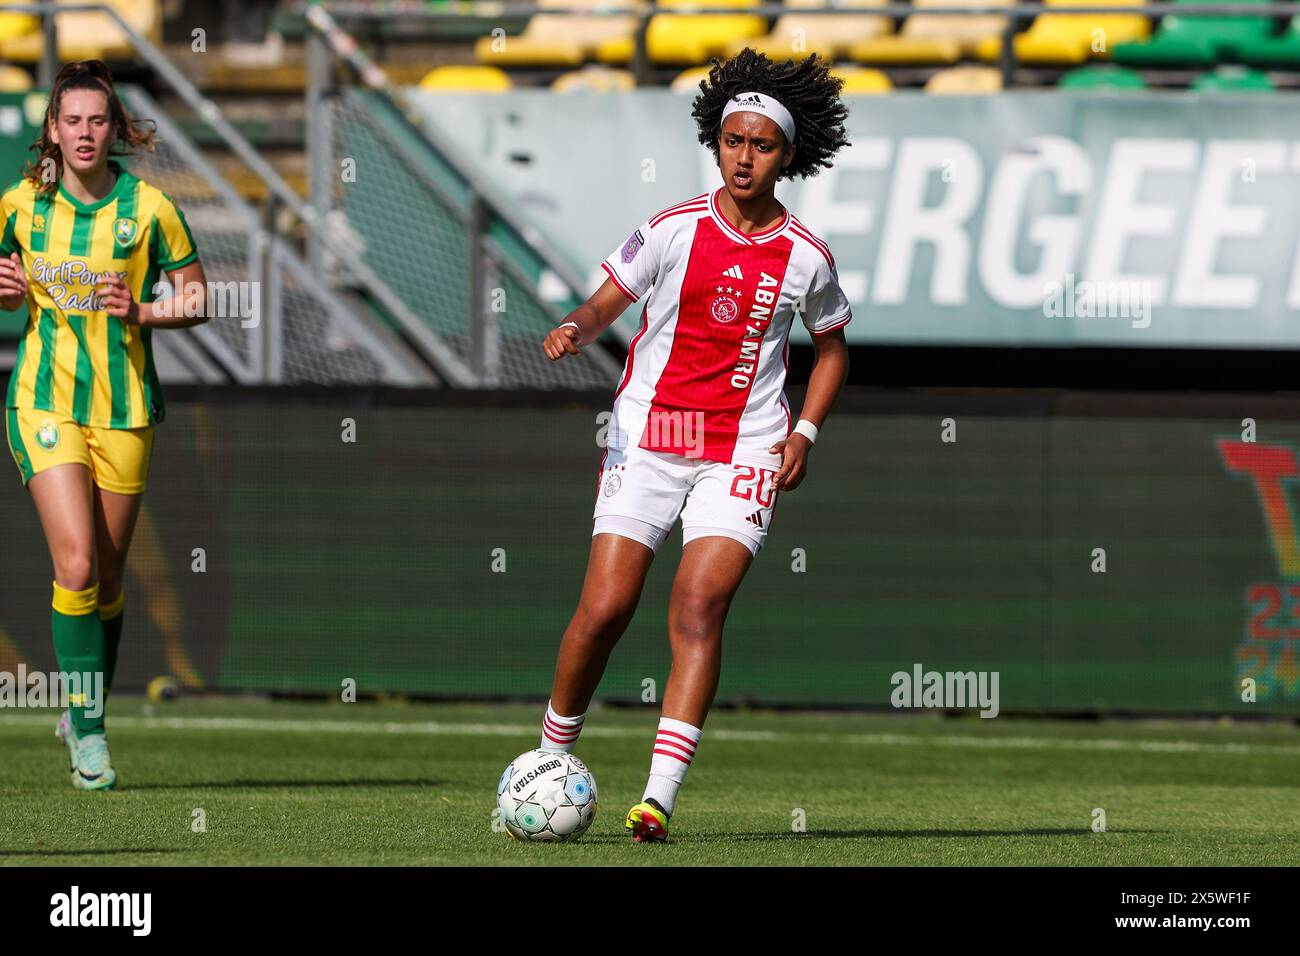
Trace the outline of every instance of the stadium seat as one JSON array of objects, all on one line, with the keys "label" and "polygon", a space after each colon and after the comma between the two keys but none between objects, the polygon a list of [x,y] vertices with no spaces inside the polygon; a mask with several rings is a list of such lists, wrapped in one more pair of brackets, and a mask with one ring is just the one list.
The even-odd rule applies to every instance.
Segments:
[{"label": "stadium seat", "polygon": [[1195,79],[1189,88],[1195,92],[1224,93],[1255,92],[1273,93],[1277,90],[1270,78],[1263,71],[1237,66],[1224,66],[1215,71],[1203,74]]},{"label": "stadium seat", "polygon": [[1147,88],[1146,80],[1136,70],[1112,65],[1083,66],[1063,74],[1058,84],[1058,89],[1079,91],[1140,90]]},{"label": "stadium seat", "polygon": [[[906,18],[897,36],[882,36],[866,40],[851,46],[847,54],[856,61],[899,64],[957,63],[965,56],[975,55],[981,42],[991,37],[998,39],[1006,28],[1006,17],[997,14],[964,16],[951,14],[920,15],[912,14]],[[1009,6],[1014,0],[913,0],[914,7]]]},{"label": "stadium seat", "polygon": [[[1212,65],[1232,56],[1238,44],[1268,38],[1272,21],[1262,16],[1223,17],[1219,16],[1195,17],[1167,15],[1162,20],[1154,36],[1146,42],[1119,43],[1115,45],[1114,58],[1117,62],[1136,65]],[[1181,5],[1236,4],[1246,7],[1264,0],[1177,0]]]},{"label": "stadium seat", "polygon": [[[592,16],[545,14],[539,13],[532,17],[521,34],[498,39],[488,36],[480,37],[475,43],[475,56],[480,63],[501,66],[540,67],[579,66],[595,57],[597,49],[608,40],[632,39],[636,26],[636,16]],[[577,7],[622,7],[630,5],[630,0],[539,0],[539,6],[571,9]]]},{"label": "stadium seat", "polygon": [[[725,57],[732,40],[756,38],[767,32],[767,21],[762,15],[739,12],[734,14],[654,14],[647,27],[646,40],[647,56],[652,63],[664,65],[698,65],[712,56]],[[631,60],[634,50],[634,38],[630,36],[616,38],[600,43],[595,56],[602,63],[625,64]],[[734,7],[739,11],[760,6],[760,0],[709,0],[708,6]],[[701,0],[659,0],[658,8],[687,8],[701,5]]]},{"label": "stadium seat", "polygon": [[468,92],[497,93],[510,91],[513,85],[508,75],[499,68],[491,66],[463,65],[449,65],[435,68],[424,76],[419,85],[419,89],[443,92]]},{"label": "stadium seat", "polygon": [[40,21],[35,15],[4,12],[0,16],[0,41],[35,33],[40,30]]},{"label": "stadium seat", "polygon": [[[1081,64],[1093,57],[1106,58],[1115,47],[1122,43],[1146,38],[1151,33],[1148,18],[1138,14],[1052,13],[1037,16],[1028,30],[1014,37],[1014,53],[1018,62],[1034,64]],[[1074,6],[1115,6],[1130,7],[1145,4],[1143,0],[1046,0],[1046,4],[1053,7],[1068,8]],[[978,53],[981,59],[996,60],[1001,50],[1002,37],[989,37],[980,43]],[[1094,50],[1094,42],[1099,37],[1104,48]]]},{"label": "stadium seat", "polygon": [[1237,43],[1235,50],[1236,57],[1245,63],[1255,65],[1294,65],[1300,63],[1300,15],[1291,19],[1286,30],[1278,36],[1263,36],[1246,39]]},{"label": "stadium seat", "polygon": [[635,78],[631,72],[602,66],[589,66],[585,68],[564,73],[551,84],[550,89],[557,93],[599,93],[632,91],[636,86]]},{"label": "stadium seat", "polygon": [[831,61],[843,57],[853,44],[891,32],[892,23],[889,17],[866,15],[856,12],[817,15],[795,12],[801,9],[833,7],[846,10],[882,6],[887,0],[786,0],[785,5],[791,12],[781,15],[768,35],[755,39],[736,39],[729,45],[727,52],[732,55],[749,46],[775,60],[800,59],[815,53]]},{"label": "stadium seat", "polygon": [[[106,12],[71,12],[58,15],[58,59],[66,61],[98,58],[118,61],[135,59],[134,47],[127,36]],[[162,36],[162,18],[159,0],[101,0],[108,6],[112,7],[140,34],[155,43],[160,43]],[[7,37],[0,33],[0,59],[24,63],[36,63],[40,58],[43,47],[43,36],[38,27],[35,31]],[[57,0],[60,4],[76,3],[80,0]]]},{"label": "stadium seat", "polygon": [[893,84],[887,74],[877,69],[861,68],[837,68],[832,70],[833,75],[844,80],[843,93],[861,95],[889,93],[893,90]]},{"label": "stadium seat", "polygon": [[34,83],[32,76],[25,70],[19,67],[10,65],[0,65],[0,92],[8,93],[27,92],[33,87]]},{"label": "stadium seat", "polygon": [[[845,81],[841,92],[851,94],[874,94],[890,92],[895,88],[888,75],[881,70],[857,67],[832,67],[831,74]],[[699,82],[707,77],[709,72],[709,67],[695,67],[682,72],[675,77],[670,88],[674,92],[697,92]]]},{"label": "stadium seat", "polygon": [[924,89],[926,93],[941,95],[982,95],[1000,92],[1003,87],[1002,74],[997,68],[985,66],[958,66],[939,71],[926,82]]},{"label": "stadium seat", "polygon": [[676,75],[669,86],[670,91],[680,93],[697,91],[700,81],[706,79],[710,71],[710,67],[706,66],[687,68]]}]

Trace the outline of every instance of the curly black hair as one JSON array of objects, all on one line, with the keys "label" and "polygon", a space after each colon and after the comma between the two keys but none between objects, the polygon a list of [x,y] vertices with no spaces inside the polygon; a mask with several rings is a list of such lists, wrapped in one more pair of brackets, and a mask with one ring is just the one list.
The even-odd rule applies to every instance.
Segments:
[{"label": "curly black hair", "polygon": [[708,77],[700,82],[700,92],[693,102],[692,115],[698,125],[698,139],[719,159],[719,140],[723,110],[727,102],[738,93],[753,91],[775,97],[793,115],[796,129],[796,151],[790,165],[781,171],[777,178],[807,178],[832,165],[831,159],[838,150],[849,143],[843,126],[849,112],[839,97],[844,80],[831,75],[828,63],[815,53],[802,60],[777,63],[751,48],[745,48],[727,62],[712,59]]}]

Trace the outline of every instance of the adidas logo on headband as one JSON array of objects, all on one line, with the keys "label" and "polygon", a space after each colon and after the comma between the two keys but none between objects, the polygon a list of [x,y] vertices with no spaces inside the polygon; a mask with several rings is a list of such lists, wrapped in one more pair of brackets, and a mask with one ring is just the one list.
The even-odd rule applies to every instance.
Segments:
[{"label": "adidas logo on headband", "polygon": [[792,114],[775,98],[759,92],[750,91],[736,94],[725,106],[722,115],[723,123],[731,113],[739,111],[754,112],[769,117],[783,132],[788,142],[793,143],[795,139],[795,124]]}]

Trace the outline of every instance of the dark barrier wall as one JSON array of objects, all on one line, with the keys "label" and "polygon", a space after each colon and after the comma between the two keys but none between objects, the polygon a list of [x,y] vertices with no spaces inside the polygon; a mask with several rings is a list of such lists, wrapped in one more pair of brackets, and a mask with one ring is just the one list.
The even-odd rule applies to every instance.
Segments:
[{"label": "dark barrier wall", "polygon": [[[1002,710],[1300,713],[1300,562],[1292,502],[1300,469],[1300,400],[1087,397],[1056,392],[985,397],[927,392],[846,394],[815,449],[805,485],[780,497],[771,534],[730,611],[720,700],[887,706],[896,671],[997,671]],[[545,697],[557,645],[581,588],[601,449],[595,441],[608,396],[504,396],[514,407],[491,407],[492,398],[357,392],[185,394],[172,390],[131,563],[121,684],[133,688],[164,672],[207,686],[337,693],[349,677],[362,692]],[[48,631],[50,568],[31,505],[11,464],[0,497],[5,567],[0,579],[0,669],[53,667]],[[632,626],[616,652],[599,693],[606,699],[639,700],[648,678],[661,690],[667,674],[666,606],[681,542],[678,528],[660,552]],[[1243,417],[1256,419],[1256,441],[1243,441]],[[1245,677],[1256,680],[1256,702],[1241,700]],[[347,420],[355,421],[355,442],[343,441]]]}]

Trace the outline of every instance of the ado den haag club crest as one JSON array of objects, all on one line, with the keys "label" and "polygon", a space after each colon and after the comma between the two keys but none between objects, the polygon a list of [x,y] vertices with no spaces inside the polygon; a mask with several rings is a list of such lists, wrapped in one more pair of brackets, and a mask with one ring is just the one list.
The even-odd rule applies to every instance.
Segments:
[{"label": "ado den haag club crest", "polygon": [[121,246],[130,246],[135,243],[138,233],[137,221],[131,218],[122,217],[115,219],[113,225],[113,233],[115,241]]}]

